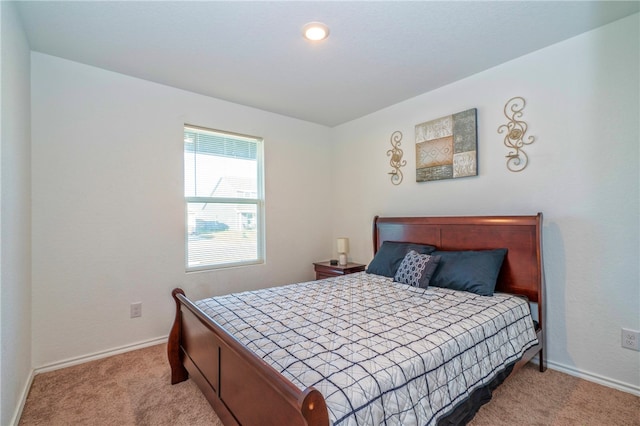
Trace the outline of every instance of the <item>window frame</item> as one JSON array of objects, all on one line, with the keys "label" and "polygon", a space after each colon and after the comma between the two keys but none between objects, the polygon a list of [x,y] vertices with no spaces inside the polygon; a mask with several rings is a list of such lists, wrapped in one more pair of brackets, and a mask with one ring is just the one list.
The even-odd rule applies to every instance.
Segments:
[{"label": "window frame", "polygon": [[[266,260],[265,211],[264,168],[264,139],[260,137],[210,128],[184,123],[183,128],[183,136],[186,131],[205,132],[218,134],[224,137],[247,140],[256,144],[256,164],[257,192],[255,198],[217,197],[187,197],[186,192],[186,172],[184,168],[185,154],[185,141],[182,148],[183,160],[183,185],[184,209],[184,220],[185,254],[184,259],[185,273],[216,270],[237,267],[264,264]],[[247,261],[189,266],[189,205],[194,203],[232,205],[243,204],[256,206],[256,259]],[[197,169],[193,174],[197,180]]]}]

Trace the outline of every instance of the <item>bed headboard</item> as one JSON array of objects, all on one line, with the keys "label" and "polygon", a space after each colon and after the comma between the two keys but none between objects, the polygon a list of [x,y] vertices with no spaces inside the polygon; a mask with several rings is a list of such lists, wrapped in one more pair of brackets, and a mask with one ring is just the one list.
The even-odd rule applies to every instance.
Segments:
[{"label": "bed headboard", "polygon": [[500,248],[508,249],[497,282],[496,291],[525,295],[530,301],[538,303],[540,309],[543,299],[543,279],[541,241],[542,212],[531,216],[482,216],[446,217],[374,217],[373,236],[374,254],[384,241],[399,241],[434,245],[440,250],[482,250]]}]

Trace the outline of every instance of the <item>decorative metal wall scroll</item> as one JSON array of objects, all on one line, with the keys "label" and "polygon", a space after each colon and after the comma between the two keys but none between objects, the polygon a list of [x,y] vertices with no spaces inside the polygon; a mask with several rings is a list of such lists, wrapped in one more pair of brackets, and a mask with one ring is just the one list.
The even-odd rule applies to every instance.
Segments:
[{"label": "decorative metal wall scroll", "polygon": [[416,156],[416,181],[420,182],[464,177],[477,175],[477,110],[474,108],[419,124],[415,126]]},{"label": "decorative metal wall scroll", "polygon": [[387,151],[387,156],[391,156],[390,164],[393,169],[389,174],[391,175],[391,182],[395,185],[399,185],[403,179],[403,175],[400,168],[406,165],[406,160],[402,160],[403,153],[402,149],[399,148],[403,135],[401,131],[396,131],[392,133],[390,138],[390,142],[393,148]]},{"label": "decorative metal wall scroll", "polygon": [[528,164],[528,156],[522,149],[524,145],[529,145],[535,141],[535,137],[530,135],[525,142],[524,138],[527,130],[527,125],[524,121],[520,120],[523,115],[523,110],[525,106],[525,100],[521,97],[513,97],[505,104],[504,111],[504,115],[509,119],[509,123],[499,126],[497,130],[499,134],[506,132],[504,140],[504,145],[511,150],[506,156],[507,160],[506,165],[508,169],[513,172],[519,172],[525,169]]}]

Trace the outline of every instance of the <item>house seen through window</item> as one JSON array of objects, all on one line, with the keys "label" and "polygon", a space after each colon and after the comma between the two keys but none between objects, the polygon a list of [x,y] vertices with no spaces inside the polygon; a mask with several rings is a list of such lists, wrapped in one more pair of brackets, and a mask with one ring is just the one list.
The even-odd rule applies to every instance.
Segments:
[{"label": "house seen through window", "polygon": [[185,125],[184,130],[184,170],[186,221],[186,271],[260,263],[264,262],[264,208],[262,139]]}]

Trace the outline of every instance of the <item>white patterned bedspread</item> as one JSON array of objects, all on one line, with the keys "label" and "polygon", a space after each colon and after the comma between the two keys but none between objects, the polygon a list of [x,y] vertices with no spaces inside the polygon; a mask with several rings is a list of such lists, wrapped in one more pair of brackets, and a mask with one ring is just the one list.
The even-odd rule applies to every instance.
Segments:
[{"label": "white patterned bedspread", "polygon": [[419,425],[434,424],[468,396],[471,390],[489,383],[494,375],[521,357],[525,350],[537,343],[528,303],[523,298],[502,294],[489,297],[433,287],[423,289],[395,283],[389,278],[362,272],[341,277],[210,298],[195,303],[239,340],[301,389],[312,386],[322,393],[327,403],[330,418],[334,425]]}]

